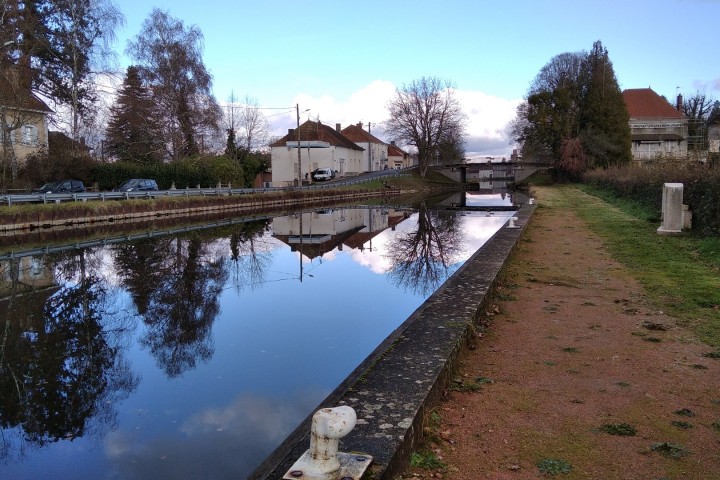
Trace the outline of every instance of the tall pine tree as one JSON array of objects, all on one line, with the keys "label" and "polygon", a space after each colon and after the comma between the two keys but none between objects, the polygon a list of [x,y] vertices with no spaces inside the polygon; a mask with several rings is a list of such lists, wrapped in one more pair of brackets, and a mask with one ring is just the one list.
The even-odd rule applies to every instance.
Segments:
[{"label": "tall pine tree", "polygon": [[106,133],[106,152],[120,160],[141,163],[153,163],[162,161],[164,153],[161,130],[158,125],[159,118],[149,91],[142,83],[137,66],[130,66],[127,70],[125,79],[119,91],[115,104],[111,109],[111,114]]},{"label": "tall pine tree", "polygon": [[580,136],[583,148],[591,166],[606,168],[610,166],[626,164],[631,161],[631,139],[629,123],[629,115],[608,53],[599,40],[594,43],[581,69],[580,124]]}]

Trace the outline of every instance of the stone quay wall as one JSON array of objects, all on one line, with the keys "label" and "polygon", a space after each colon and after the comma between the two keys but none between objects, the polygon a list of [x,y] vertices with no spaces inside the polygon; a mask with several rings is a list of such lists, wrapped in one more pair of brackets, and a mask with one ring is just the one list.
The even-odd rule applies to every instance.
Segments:
[{"label": "stone quay wall", "polygon": [[[347,405],[355,409],[358,420],[355,429],[340,441],[339,451],[373,455],[373,463],[363,478],[371,480],[391,480],[406,470],[412,453],[422,440],[424,418],[437,404],[450,383],[458,362],[466,348],[476,341],[476,330],[486,317],[489,302],[506,264],[537,206],[526,199],[516,214],[516,228],[503,227],[404,322],[331,394],[317,408]],[[280,479],[309,447],[311,414],[249,478],[254,479]]]}]

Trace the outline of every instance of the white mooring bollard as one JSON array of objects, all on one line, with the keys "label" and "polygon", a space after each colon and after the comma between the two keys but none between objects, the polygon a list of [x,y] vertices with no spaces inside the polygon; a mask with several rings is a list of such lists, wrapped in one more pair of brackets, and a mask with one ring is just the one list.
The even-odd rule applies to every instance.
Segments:
[{"label": "white mooring bollard", "polygon": [[518,219],[518,217],[511,217],[508,222],[507,228],[513,229],[518,228],[520,227],[515,224],[515,223]]},{"label": "white mooring bollard", "polygon": [[683,226],[683,183],[665,183],[663,187],[662,198],[662,224],[657,230],[658,233],[681,233]]},{"label": "white mooring bollard", "polygon": [[372,457],[368,455],[343,453],[338,451],[339,440],[350,432],[355,426],[357,418],[354,410],[349,405],[331,408],[324,408],[316,412],[312,418],[310,448],[295,463],[282,478],[286,480],[300,479],[305,480],[324,480],[347,479],[359,480],[372,461]]}]

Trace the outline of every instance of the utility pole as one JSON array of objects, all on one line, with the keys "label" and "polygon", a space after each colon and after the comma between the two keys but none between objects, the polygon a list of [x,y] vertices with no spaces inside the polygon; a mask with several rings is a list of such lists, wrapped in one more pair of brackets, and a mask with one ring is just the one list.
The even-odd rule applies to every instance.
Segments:
[{"label": "utility pole", "polygon": [[302,178],[301,157],[301,153],[300,130],[300,117],[299,104],[296,104],[297,126],[296,134],[297,138],[298,174],[298,186],[302,186]]},{"label": "utility pole", "polygon": [[[372,167],[372,149],[371,140],[369,137],[368,142],[368,147],[369,153],[368,151],[369,167],[369,171],[373,172]],[[368,122],[368,133],[371,134],[371,122]]]}]

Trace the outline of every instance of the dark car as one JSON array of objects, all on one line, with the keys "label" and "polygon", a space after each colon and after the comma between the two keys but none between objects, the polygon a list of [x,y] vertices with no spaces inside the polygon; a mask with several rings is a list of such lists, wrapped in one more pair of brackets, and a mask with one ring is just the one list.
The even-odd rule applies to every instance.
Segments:
[{"label": "dark car", "polygon": [[150,191],[157,191],[158,187],[156,181],[151,179],[130,179],[112,191],[127,192]]},{"label": "dark car", "polygon": [[33,190],[33,193],[78,193],[85,192],[86,190],[83,182],[76,180],[63,180],[59,181],[49,182],[37,189]]}]

